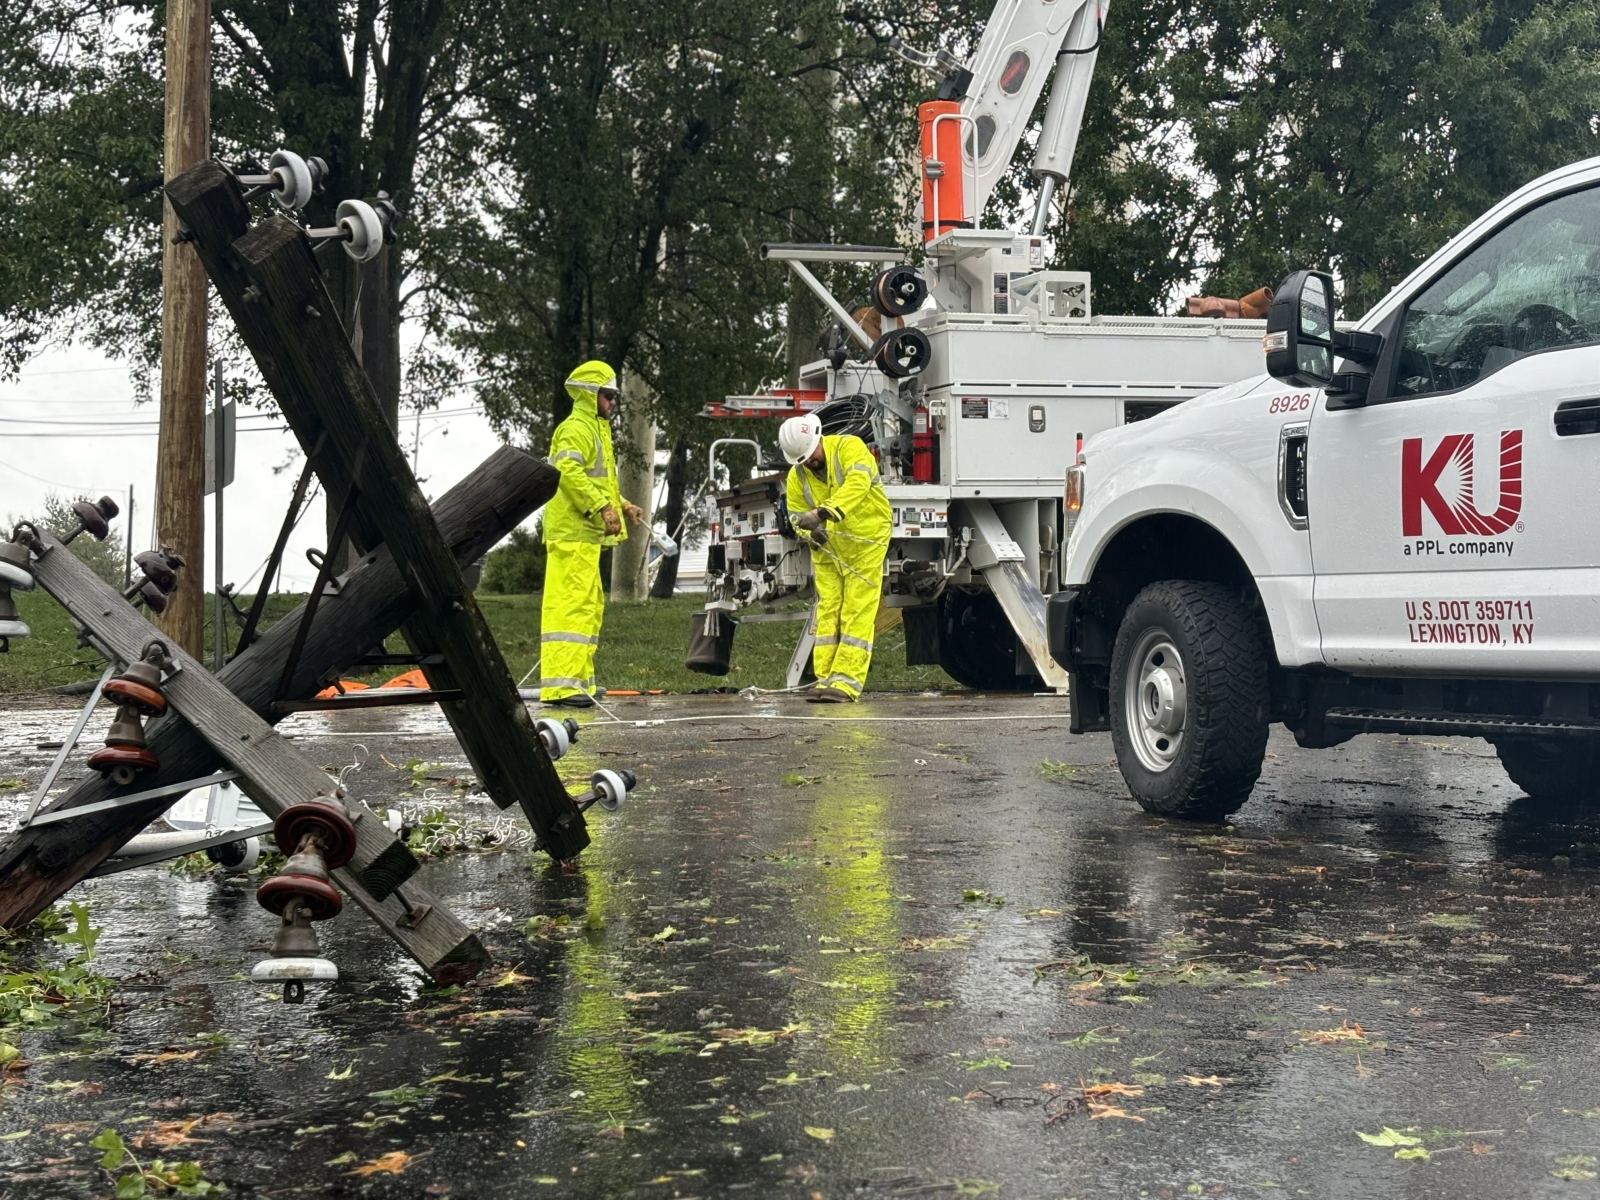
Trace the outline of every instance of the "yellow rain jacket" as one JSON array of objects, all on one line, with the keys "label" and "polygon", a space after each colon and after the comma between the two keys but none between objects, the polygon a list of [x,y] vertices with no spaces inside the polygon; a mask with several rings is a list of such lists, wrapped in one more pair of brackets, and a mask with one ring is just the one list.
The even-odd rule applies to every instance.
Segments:
[{"label": "yellow rain jacket", "polygon": [[561,472],[559,490],[545,507],[543,528],[547,557],[541,609],[541,701],[554,701],[583,692],[593,694],[595,685],[593,664],[604,616],[604,599],[599,566],[601,548],[626,540],[626,526],[621,534],[606,536],[602,511],[609,504],[622,521],[623,507],[616,475],[610,423],[598,415],[598,389],[617,387],[616,372],[602,361],[588,361],[576,369],[565,383],[574,408],[553,434],[549,461]]},{"label": "yellow rain jacket", "polygon": [[[822,440],[824,462],[820,474],[803,464],[791,468],[787,482],[787,504],[791,518],[814,508],[829,513],[824,544],[812,544],[813,575],[817,594],[813,666],[819,685],[834,688],[858,699],[865,685],[873,647],[874,627],[882,590],[882,569],[891,534],[891,513],[874,458],[862,439],[849,435],[825,435]],[[803,541],[813,542],[806,530],[796,531]]]},{"label": "yellow rain jacket", "polygon": [[565,383],[574,406],[569,416],[557,426],[552,439],[549,461],[562,473],[558,493],[545,508],[544,537],[546,542],[592,542],[606,547],[625,540],[626,534],[606,537],[601,511],[609,503],[621,518],[622,502],[615,467],[610,423],[599,416],[597,409],[597,390],[617,387],[617,375],[605,362],[589,361],[577,368]]}]

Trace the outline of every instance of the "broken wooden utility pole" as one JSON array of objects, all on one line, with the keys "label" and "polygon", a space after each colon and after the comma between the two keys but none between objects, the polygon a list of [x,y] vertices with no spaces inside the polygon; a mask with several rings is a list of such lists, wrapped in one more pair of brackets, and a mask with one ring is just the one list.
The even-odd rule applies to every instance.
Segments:
[{"label": "broken wooden utility pole", "polygon": [[[424,498],[331,303],[312,242],[367,263],[382,253],[397,214],[388,202],[341,201],[337,226],[308,230],[278,215],[251,225],[247,200],[269,194],[281,209],[301,209],[327,171],[322,162],[279,150],[266,173],[236,177],[214,162],[199,163],[166,187],[184,243],[194,245],[309,461],[273,555],[280,554],[313,469],[340,505],[334,547],[348,535],[365,557],[346,578],[335,579],[335,554],[325,552],[305,606],[255,642],[259,605],[248,616],[237,661],[214,676],[180,646],[155,638],[135,599],[159,611],[176,587],[181,558],[164,547],[136,558],[146,578],[120,594],[62,546],[85,531],[102,540],[117,509],[110,499],[73,506],[81,525],[60,539],[23,521],[6,545],[8,576],[25,587],[38,583],[69,611],[84,641],[112,663],[38,789],[17,836],[0,853],[0,901],[22,916],[97,869],[137,829],[185,791],[233,780],[273,821],[271,832],[290,862],[256,891],[259,903],[282,920],[268,961],[258,964],[251,978],[283,981],[286,1002],[303,999],[305,980],[336,980],[338,968],[320,955],[311,923],[336,917],[343,903],[330,877],[437,980],[464,978],[480,970],[487,957],[473,932],[413,881],[418,861],[379,818],[273,731],[270,718],[292,712],[409,703],[439,703],[489,795],[502,808],[518,804],[551,857],[568,860],[589,843],[584,813],[593,804],[614,812],[636,784],[630,771],[596,770],[584,794],[569,795],[553,765],[577,735],[577,722],[532,721],[460,569],[527,514],[515,501],[490,509],[495,537],[485,540],[481,518],[449,529]],[[429,688],[352,697],[303,699],[344,665],[400,662],[421,668]],[[43,812],[40,807],[102,694],[118,703],[117,717],[88,765],[110,784],[84,784]],[[554,492],[555,472],[509,450],[472,478],[474,488],[536,477],[540,503]],[[410,656],[366,653],[399,621],[412,647]],[[199,846],[259,836],[264,826],[208,833]],[[188,777],[129,792],[137,781],[165,771]],[[132,865],[155,860],[156,851],[140,851]]]},{"label": "broken wooden utility pole", "polygon": [[[161,621],[170,640],[200,658],[204,641],[204,519],[203,494],[208,288],[205,272],[193,248],[179,241],[179,222],[169,203],[164,206],[162,269],[162,337],[156,505],[157,543],[170,546],[188,565]],[[166,16],[166,87],[163,162],[163,177],[170,181],[210,154],[210,0],[168,0]]]},{"label": "broken wooden utility pole", "polygon": [[[442,536],[367,375],[354,353],[318,267],[319,252],[375,255],[386,232],[378,206],[345,200],[340,226],[309,232],[281,215],[252,222],[243,184],[215,161],[197,165],[166,186],[169,200],[329,497],[339,497],[341,527],[364,552],[387,544],[418,606],[403,630],[421,668],[486,792],[502,808],[518,804],[552,857],[572,858],[590,842],[582,811],[564,786],[457,563]],[[317,606],[326,579],[318,578],[308,604]]]},{"label": "broken wooden utility pole", "polygon": [[[239,772],[239,784],[269,818],[334,790],[334,781],[229,690],[228,686],[180,648],[166,645],[167,672],[160,686],[171,709],[202,737],[219,759]],[[331,873],[341,889],[348,894],[433,977],[456,981],[476,974],[489,959],[476,935],[438,900],[410,879],[420,865],[407,847],[363,804],[345,801],[354,820],[355,852],[349,864]],[[88,642],[111,660],[131,664],[146,659],[157,633],[146,619],[52,535],[36,530],[25,541],[35,556],[30,568],[38,583],[83,625]],[[42,825],[59,827],[55,837],[46,836],[38,847],[39,864],[48,871],[90,856],[78,830],[118,804],[118,797],[103,802],[108,808],[52,820],[49,813],[33,818]],[[198,777],[187,782],[197,787],[210,781]],[[9,877],[3,890],[10,895],[14,885]]]},{"label": "broken wooden utility pole", "polygon": [[[19,928],[59,898],[176,801],[176,794],[133,805],[101,809],[68,822],[24,826],[0,848],[0,928]],[[380,548],[357,565],[332,602],[319,607],[287,695],[296,698],[310,697],[404,621],[416,606],[387,548]],[[559,478],[555,469],[519,450],[504,446],[437,502],[433,513],[459,564],[470,563],[490,549],[553,495]],[[239,653],[217,679],[264,721],[274,725],[284,714],[274,711],[278,682],[304,613],[304,604]],[[173,714],[153,720],[146,733],[147,745],[162,765],[140,779],[138,790],[152,791],[217,770],[226,760],[182,715]],[[46,815],[103,803],[123,790],[93,773],[41,810]]]}]

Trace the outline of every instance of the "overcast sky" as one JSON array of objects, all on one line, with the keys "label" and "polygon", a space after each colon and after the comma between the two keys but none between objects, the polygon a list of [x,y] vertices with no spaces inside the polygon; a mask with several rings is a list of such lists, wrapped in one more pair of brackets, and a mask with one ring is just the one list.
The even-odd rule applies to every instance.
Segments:
[{"label": "overcast sky", "polygon": [[[0,384],[0,514],[9,529],[12,518],[42,514],[44,498],[52,491],[63,496],[111,494],[123,509],[116,526],[125,534],[129,528],[126,500],[130,484],[134,493],[132,545],[136,553],[151,546],[157,442],[155,403],[135,404],[127,369],[91,350],[73,349],[46,352],[28,364],[16,382]],[[286,469],[275,473],[298,449],[276,413],[241,415],[235,480],[224,496],[225,580],[248,592],[272,546],[304,461],[298,458]],[[417,433],[416,471],[430,500],[448,490],[501,444],[484,417],[466,396],[444,402],[438,412],[405,420],[401,441],[409,456]],[[308,591],[316,575],[304,552],[325,545],[323,502],[319,497],[290,540],[282,575],[286,590]],[[213,588],[211,502],[207,500],[206,590]]]}]

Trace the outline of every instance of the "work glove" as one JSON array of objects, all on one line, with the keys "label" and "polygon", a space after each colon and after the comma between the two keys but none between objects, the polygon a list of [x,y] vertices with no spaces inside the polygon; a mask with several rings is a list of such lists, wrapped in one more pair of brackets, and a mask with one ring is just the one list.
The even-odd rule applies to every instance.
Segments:
[{"label": "work glove", "polygon": [[644,511],[640,506],[624,500],[623,505],[624,516],[629,524],[636,526],[643,525],[645,516]]},{"label": "work glove", "polygon": [[613,506],[608,504],[602,508],[601,515],[604,525],[604,532],[606,536],[616,536],[622,532],[622,521]]},{"label": "work glove", "polygon": [[825,514],[820,510],[808,510],[800,514],[793,519],[793,523],[796,528],[811,532],[819,532],[826,518]]}]

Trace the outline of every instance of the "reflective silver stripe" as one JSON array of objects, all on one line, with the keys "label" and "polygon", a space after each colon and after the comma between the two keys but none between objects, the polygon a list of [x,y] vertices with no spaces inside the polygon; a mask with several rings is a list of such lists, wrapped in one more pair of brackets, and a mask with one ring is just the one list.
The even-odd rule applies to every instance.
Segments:
[{"label": "reflective silver stripe", "polygon": [[836,478],[836,482],[835,486],[841,486],[844,482],[844,472],[840,455],[840,445],[836,443],[834,454],[834,467]]},{"label": "reflective silver stripe", "polygon": [[552,465],[557,461],[563,459],[572,459],[587,467],[587,463],[583,456],[579,452],[572,450],[564,450],[553,454],[549,460]]},{"label": "reflective silver stripe", "polygon": [[575,633],[557,632],[541,633],[541,642],[564,642],[591,645],[598,645],[598,637]]},{"label": "reflective silver stripe", "polygon": [[808,509],[815,509],[816,505],[808,477],[808,469],[802,465],[794,468],[799,475]]},{"label": "reflective silver stripe", "polygon": [[858,691],[862,690],[864,685],[859,681],[840,673],[833,673],[824,680],[820,681],[819,686],[828,686],[835,683],[845,683],[850,685]]},{"label": "reflective silver stripe", "polygon": [[598,432],[595,437],[595,452],[596,462],[594,467],[586,469],[586,474],[592,478],[607,478],[609,474],[605,462],[603,446]]},{"label": "reflective silver stripe", "polygon": [[541,688],[557,688],[568,687],[580,690],[584,689],[584,681],[569,677],[541,677]]},{"label": "reflective silver stripe", "polygon": [[585,473],[589,478],[604,479],[609,477],[609,472],[603,464],[595,468],[586,468]]},{"label": "reflective silver stripe", "polygon": [[830,646],[839,644],[840,640],[839,634],[825,637],[816,637],[814,644],[818,646]]},{"label": "reflective silver stripe", "polygon": [[873,643],[847,634],[841,634],[838,638],[838,643],[848,646],[860,649],[870,653],[873,649]]},{"label": "reflective silver stripe", "polygon": [[615,390],[617,381],[614,375],[609,381],[602,383],[580,381],[570,378],[566,380],[564,386],[596,394],[603,388],[609,390]]},{"label": "reflective silver stripe", "polygon": [[851,471],[862,471],[870,474],[872,469],[869,465],[862,463],[852,465],[849,469]]}]

